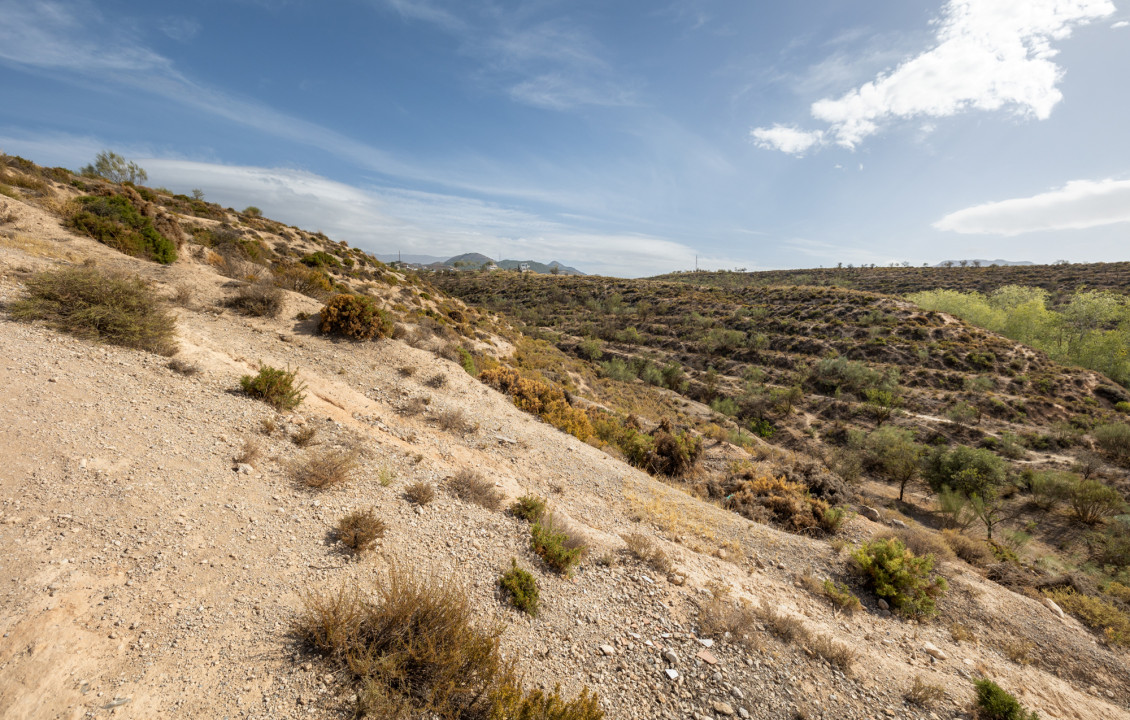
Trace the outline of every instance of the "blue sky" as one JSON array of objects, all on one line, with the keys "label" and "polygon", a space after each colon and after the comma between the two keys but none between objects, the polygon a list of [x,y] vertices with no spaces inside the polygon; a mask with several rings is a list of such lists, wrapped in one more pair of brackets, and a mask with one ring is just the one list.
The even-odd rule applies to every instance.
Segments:
[{"label": "blue sky", "polygon": [[151,184],[182,192],[201,187],[209,199],[238,209],[254,203],[270,216],[373,251],[451,255],[471,251],[514,259],[557,260],[589,272],[634,276],[695,267],[751,269],[974,258],[1092,261],[1125,260],[1130,241],[1130,10],[1123,0],[911,0],[755,2],[744,0],[462,2],[439,0],[203,0],[195,3],[0,0],[0,149],[46,164],[78,168],[103,149],[114,149],[148,169]]}]

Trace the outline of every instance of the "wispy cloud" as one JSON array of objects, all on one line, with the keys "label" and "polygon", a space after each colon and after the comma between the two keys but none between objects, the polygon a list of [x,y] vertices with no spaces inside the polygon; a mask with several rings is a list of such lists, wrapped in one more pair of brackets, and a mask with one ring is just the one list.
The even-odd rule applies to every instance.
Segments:
[{"label": "wispy cloud", "polygon": [[569,110],[586,106],[621,106],[635,104],[635,89],[608,63],[606,50],[584,29],[561,18],[531,20],[527,17],[541,8],[519,12],[507,12],[494,8],[484,10],[471,4],[460,3],[449,9],[432,0],[379,0],[403,18],[431,24],[460,41],[462,53],[478,63],[474,76],[485,84],[498,88],[516,102],[554,110]]},{"label": "wispy cloud", "polygon": [[[811,105],[812,117],[829,124],[820,141],[852,149],[893,121],[921,117],[947,117],[971,110],[995,111],[1004,109],[1045,120],[1063,97],[1058,87],[1064,71],[1052,60],[1057,53],[1051,44],[1069,37],[1075,27],[1111,15],[1116,9],[1110,0],[948,0],[938,21],[935,46],[838,98],[824,98]],[[788,134],[764,135],[765,127],[750,131],[762,146],[796,154],[796,136]]]},{"label": "wispy cloud", "polygon": [[1130,180],[1105,179],[1101,180],[1078,180],[1067,183],[1064,187],[1030,197],[987,203],[964,209],[945,216],[934,224],[935,229],[970,234],[991,234],[1009,236],[1040,231],[1085,229],[1118,223],[1130,222]]},{"label": "wispy cloud", "polygon": [[796,155],[802,155],[815,146],[821,143],[824,135],[822,131],[804,131],[794,127],[775,125],[769,128],[757,128],[751,131],[751,136],[759,146]]},{"label": "wispy cloud", "polygon": [[159,23],[159,27],[162,32],[171,38],[180,42],[187,42],[193,39],[199,32],[201,28],[200,23],[193,18],[179,17],[167,17]]}]

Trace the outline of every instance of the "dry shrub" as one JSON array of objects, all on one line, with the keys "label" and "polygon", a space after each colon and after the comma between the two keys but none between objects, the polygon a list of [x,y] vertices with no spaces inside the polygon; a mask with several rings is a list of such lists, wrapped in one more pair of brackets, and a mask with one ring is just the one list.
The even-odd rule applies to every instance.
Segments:
[{"label": "dry shrub", "polygon": [[564,700],[557,689],[550,693],[522,688],[513,660],[505,659],[498,648],[503,626],[481,628],[473,622],[476,613],[462,584],[422,579],[395,567],[384,582],[377,584],[373,600],[354,590],[306,597],[304,610],[294,628],[296,635],[349,674],[359,695],[357,715],[364,718],[397,719],[432,717],[452,719],[513,718],[568,720],[598,720],[603,717],[597,697],[584,690],[574,699]]},{"label": "dry shrub", "polygon": [[275,285],[283,289],[294,291],[319,300],[328,296],[332,289],[332,284],[323,272],[305,266],[298,263],[287,263],[273,268],[274,276],[273,281]]},{"label": "dry shrub", "polygon": [[515,405],[522,410],[538,416],[553,426],[582,440],[587,440],[594,433],[592,422],[584,411],[569,404],[563,390],[544,381],[523,377],[513,368],[498,367],[483,370],[479,377],[481,381],[510,396]]},{"label": "dry shrub", "polygon": [[168,368],[180,374],[187,376],[192,376],[198,374],[202,371],[201,367],[187,360],[179,358],[173,358],[167,365]]},{"label": "dry shrub", "polygon": [[826,534],[835,532],[844,521],[843,511],[832,507],[825,501],[811,496],[804,485],[778,477],[760,474],[753,467],[744,467],[711,490],[712,495],[725,497],[727,508],[757,522],[777,524],[792,532]]},{"label": "dry shrub", "polygon": [[918,674],[909,689],[905,692],[904,696],[909,703],[925,708],[931,708],[940,703],[945,697],[945,692],[943,686],[930,683]]},{"label": "dry shrub", "polygon": [[383,537],[387,528],[386,523],[377,516],[372,508],[364,511],[355,511],[343,517],[338,523],[335,530],[337,539],[354,552],[361,553],[371,548],[376,540]]},{"label": "dry shrub", "polygon": [[409,485],[405,489],[404,494],[407,500],[417,505],[425,505],[429,503],[434,499],[435,493],[434,487],[430,484],[422,481],[419,481]]},{"label": "dry shrub", "polygon": [[816,635],[807,637],[806,645],[812,652],[828,661],[845,672],[849,672],[857,656],[857,652],[846,644],[837,641],[826,635]]},{"label": "dry shrub", "polygon": [[357,461],[357,454],[353,451],[329,450],[309,458],[303,463],[297,466],[296,473],[298,480],[306,486],[319,489],[341,484],[348,481],[356,467]]},{"label": "dry shrub", "polygon": [[490,510],[498,510],[501,506],[504,498],[503,494],[496,489],[493,483],[487,480],[478,472],[469,468],[462,468],[450,479],[448,485],[451,492],[461,500],[479,505]]},{"label": "dry shrub", "polygon": [[182,282],[176,286],[170,300],[174,304],[181,307],[189,308],[193,305],[195,298],[195,292],[191,286]]},{"label": "dry shrub", "polygon": [[958,558],[974,566],[983,568],[996,561],[990,548],[985,542],[971,538],[954,529],[947,529],[942,532],[942,539]]},{"label": "dry shrub", "polygon": [[167,310],[164,302],[144,280],[139,277],[87,267],[50,270],[35,275],[26,282],[27,296],[11,304],[10,311],[17,320],[42,321],[52,328],[83,338],[170,356],[175,353],[175,317]]},{"label": "dry shrub", "polygon": [[439,428],[447,432],[458,433],[469,432],[472,428],[472,424],[467,420],[466,416],[461,409],[453,408],[438,412],[435,419]]},{"label": "dry shrub", "polygon": [[410,377],[415,374],[417,368],[410,366],[403,366],[397,370],[400,376],[405,378]]},{"label": "dry shrub", "polygon": [[275,318],[279,316],[282,310],[284,301],[284,293],[277,287],[264,281],[245,285],[238,289],[235,295],[224,302],[225,306],[249,316]]},{"label": "dry shrub", "polygon": [[1014,662],[1021,665],[1027,665],[1032,663],[1032,654],[1036,647],[1034,643],[1028,640],[1021,638],[1006,638],[1001,642],[1000,649],[1004,655]]},{"label": "dry shrub", "polygon": [[631,555],[659,573],[668,574],[673,571],[673,564],[667,554],[648,536],[638,533],[622,536]]},{"label": "dry shrub", "polygon": [[316,439],[317,431],[315,427],[311,426],[306,426],[291,435],[290,439],[293,444],[301,448],[313,446],[319,444]]},{"label": "dry shrub", "polygon": [[722,639],[728,632],[732,639],[751,648],[759,647],[759,639],[755,632],[758,614],[747,602],[736,603],[731,600],[728,592],[715,587],[710,599],[701,604],[698,619],[699,630],[704,635]]},{"label": "dry shrub", "polygon": [[967,625],[954,622],[949,627],[950,633],[953,641],[957,643],[968,642],[975,642],[977,638],[974,629]]},{"label": "dry shrub", "polygon": [[783,640],[806,640],[809,634],[802,621],[799,617],[778,612],[763,599],[757,611],[759,617],[766,625],[768,629]]},{"label": "dry shrub", "polygon": [[434,389],[442,388],[447,383],[447,377],[442,373],[438,373],[431,377],[424,382],[425,385]]},{"label": "dry shrub", "polygon": [[403,414],[410,416],[415,416],[419,415],[425,411],[429,402],[427,398],[419,397],[418,396],[409,399],[402,409]]},{"label": "dry shrub", "polygon": [[234,462],[241,464],[252,464],[262,457],[262,448],[259,442],[252,438],[246,438],[244,441],[240,451],[233,458]]},{"label": "dry shrub", "polygon": [[862,609],[862,605],[859,599],[846,584],[840,583],[829,579],[825,579],[822,584],[821,589],[823,593],[832,603],[837,608],[845,611],[849,613],[853,613]]}]

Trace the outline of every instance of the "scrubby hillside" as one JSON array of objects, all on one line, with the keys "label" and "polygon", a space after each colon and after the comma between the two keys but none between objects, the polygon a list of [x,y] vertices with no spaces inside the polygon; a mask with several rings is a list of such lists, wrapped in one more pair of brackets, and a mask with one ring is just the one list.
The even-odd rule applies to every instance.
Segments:
[{"label": "scrubby hillside", "polygon": [[1081,289],[1108,290],[1124,293],[1129,290],[1130,262],[1109,262],[1105,263],[1064,263],[1051,265],[977,266],[956,264],[950,267],[880,267],[868,266],[746,272],[740,271],[721,271],[673,273],[655,278],[694,285],[739,288],[796,285],[831,286],[894,295],[900,295],[942,288],[966,292],[973,291],[987,293],[1007,285],[1039,286],[1056,296],[1067,295]]},{"label": "scrubby hillside", "polygon": [[[665,310],[648,326],[593,307],[588,312],[617,332],[637,328],[625,341],[520,333],[508,320],[469,306],[324,236],[156,189],[116,185],[6,158],[0,211],[0,380],[7,391],[0,424],[0,577],[0,707],[5,717],[245,718],[391,716],[669,718],[747,716],[761,718],[970,717],[976,677],[988,676],[1046,718],[1125,718],[1130,686],[1123,645],[1046,606],[1038,590],[1018,593],[991,579],[998,562],[981,567],[944,553],[920,578],[937,612],[905,613],[912,588],[881,601],[848,556],[881,559],[874,540],[916,507],[930,524],[924,496],[897,506],[886,482],[844,480],[817,452],[843,415],[845,430],[869,428],[879,417],[849,396],[821,385],[768,403],[757,441],[702,402],[734,397],[751,361],[720,345],[710,357],[734,363],[710,374],[679,347],[687,328]],[[1101,378],[1056,367],[1034,354],[940,316],[923,316],[922,329],[953,347],[959,367],[931,364],[884,425],[922,422],[950,441],[999,438],[1020,411],[1049,421],[1099,418],[1111,408]],[[973,406],[986,389],[963,389],[969,363],[989,364],[994,395],[1010,409],[955,425],[935,418],[955,396]],[[878,375],[901,354],[904,307],[878,298],[884,351],[859,357]],[[801,332],[790,330],[762,349],[765,393],[782,388]],[[628,368],[646,349],[673,390],[594,365],[617,358]],[[1005,387],[1009,364],[1020,359],[1031,383],[1047,377],[1059,391],[1044,401]],[[807,289],[779,303],[818,315],[778,320],[840,328]],[[547,277],[563,322],[575,282],[619,283]],[[732,306],[696,310],[731,330]],[[1097,460],[1096,472],[1116,483],[1119,469]],[[827,482],[830,500],[818,499],[805,483]],[[1071,514],[1051,511],[1072,543]],[[811,343],[850,344],[830,330]],[[1049,463],[1075,446],[1032,456]],[[535,616],[530,611],[529,580],[539,589]],[[716,493],[728,482],[743,505]],[[864,516],[853,496],[880,507]]]}]

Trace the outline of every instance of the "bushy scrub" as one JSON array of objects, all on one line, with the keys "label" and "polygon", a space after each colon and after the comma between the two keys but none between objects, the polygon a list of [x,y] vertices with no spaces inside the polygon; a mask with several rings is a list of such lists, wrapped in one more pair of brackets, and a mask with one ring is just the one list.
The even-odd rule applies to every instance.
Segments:
[{"label": "bushy scrub", "polygon": [[1117,515],[1125,511],[1126,504],[1121,495],[1117,490],[1096,480],[1082,480],[1071,487],[1069,497],[1071,507],[1076,517],[1082,522],[1088,524],[1095,524],[1108,517]]},{"label": "bushy scrub", "polygon": [[583,537],[557,516],[549,512],[531,526],[531,546],[534,552],[540,556],[551,569],[563,574],[568,574],[580,561],[588,549]]},{"label": "bushy scrub", "polygon": [[1130,425],[1123,423],[1111,423],[1097,426],[1093,431],[1096,444],[1100,450],[1117,463],[1124,465],[1130,464]]},{"label": "bushy scrub", "polygon": [[917,557],[900,540],[892,538],[872,541],[861,546],[852,555],[857,568],[867,581],[877,596],[886,600],[897,613],[905,617],[928,617],[936,614],[935,600],[942,595],[948,586],[945,579],[933,573],[934,559],[932,555]]},{"label": "bushy scrub", "polygon": [[974,681],[976,692],[976,703],[980,720],[1038,720],[1038,713],[1025,711],[1015,697],[987,678]]},{"label": "bushy scrub", "polygon": [[536,617],[538,612],[539,592],[534,575],[519,567],[516,560],[512,558],[511,568],[504,573],[499,580],[499,586],[504,595],[512,606],[519,610]]},{"label": "bushy scrub", "polygon": [[483,382],[510,396],[515,405],[526,412],[537,415],[552,425],[581,439],[585,440],[593,434],[593,428],[588,416],[584,411],[570,405],[561,389],[541,380],[524,377],[512,368],[499,367],[481,371],[480,378]]},{"label": "bushy scrub", "polygon": [[79,208],[68,220],[69,226],[88,235],[96,240],[125,254],[151,260],[164,264],[172,263],[177,257],[175,242],[158,232],[151,219],[141,214],[125,195],[107,196],[84,196],[77,199]]},{"label": "bushy scrub", "polygon": [[164,303],[146,282],[139,277],[89,268],[64,268],[40,273],[27,280],[27,296],[11,305],[11,313],[16,319],[45,322],[53,328],[76,336],[131,348],[142,349],[168,356],[175,354],[175,318],[166,308]]},{"label": "bushy scrub", "polygon": [[331,298],[322,309],[320,313],[319,332],[326,334],[337,334],[356,340],[367,340],[386,337],[392,334],[393,324],[391,317],[370,298],[365,296],[346,294],[340,294]]},{"label": "bushy scrub", "polygon": [[546,511],[546,500],[530,495],[520,497],[509,507],[508,512],[512,515],[532,523],[539,521]]},{"label": "bushy scrub", "polygon": [[279,410],[291,410],[301,404],[305,397],[302,392],[305,388],[304,384],[297,381],[297,371],[285,370],[263,365],[255,376],[247,375],[242,376],[240,382],[243,391],[250,396],[260,399]]}]

